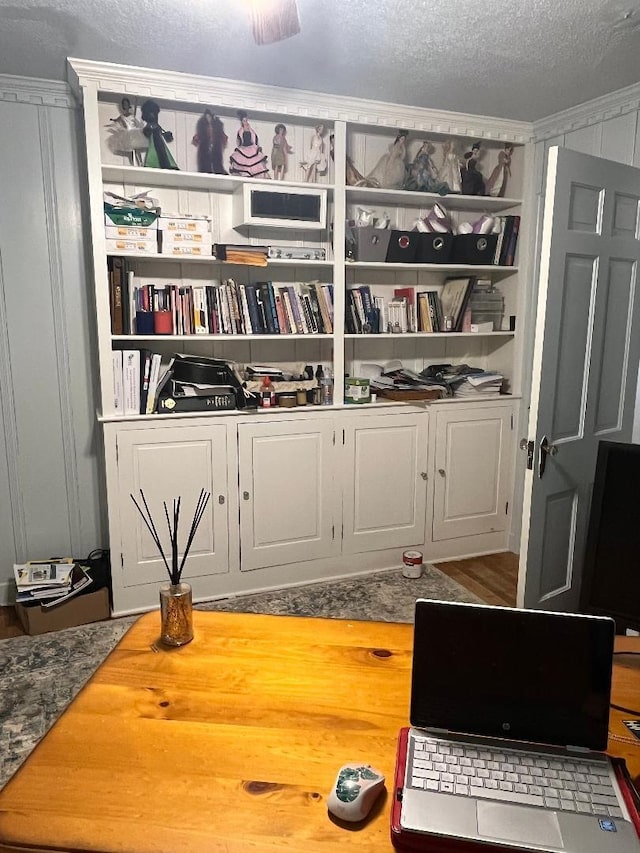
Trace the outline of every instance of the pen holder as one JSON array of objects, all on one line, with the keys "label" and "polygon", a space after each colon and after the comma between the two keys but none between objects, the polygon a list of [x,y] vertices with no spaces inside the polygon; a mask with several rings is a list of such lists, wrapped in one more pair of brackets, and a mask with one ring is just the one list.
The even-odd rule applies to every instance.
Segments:
[{"label": "pen holder", "polygon": [[136,334],[154,334],[154,312],[148,311],[136,311],[135,318]]},{"label": "pen holder", "polygon": [[173,330],[173,315],[171,311],[153,311],[153,330],[155,334],[172,334]]},{"label": "pen holder", "polygon": [[161,642],[171,646],[181,646],[193,641],[192,596],[192,590],[190,584],[182,582],[175,585],[171,584],[164,584],[160,589],[161,623]]}]

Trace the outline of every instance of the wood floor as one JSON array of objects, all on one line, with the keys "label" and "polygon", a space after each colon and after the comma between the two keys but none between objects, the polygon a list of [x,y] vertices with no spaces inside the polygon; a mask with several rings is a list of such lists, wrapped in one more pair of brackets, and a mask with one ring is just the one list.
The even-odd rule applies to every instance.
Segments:
[{"label": "wood floor", "polygon": [[[512,552],[462,560],[436,563],[437,568],[484,601],[489,604],[515,606],[518,564],[518,556]],[[0,607],[0,640],[25,634],[13,607]]]}]

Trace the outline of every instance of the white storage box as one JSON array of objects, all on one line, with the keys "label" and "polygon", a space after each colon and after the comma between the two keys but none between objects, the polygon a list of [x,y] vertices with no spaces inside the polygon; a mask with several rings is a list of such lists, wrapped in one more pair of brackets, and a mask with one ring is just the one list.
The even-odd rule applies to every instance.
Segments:
[{"label": "white storage box", "polygon": [[141,254],[151,254],[156,255],[158,251],[157,241],[128,239],[122,238],[117,239],[106,239],[106,250],[108,253],[131,252]]},{"label": "white storage box", "polygon": [[156,245],[158,237],[158,232],[156,228],[151,228],[132,226],[113,225],[105,227],[105,235],[107,239],[113,239],[117,240],[122,239],[140,241],[151,241]]},{"label": "white storage box", "polygon": [[167,217],[161,216],[158,221],[158,228],[163,232],[195,233],[206,234],[211,232],[211,219],[203,217],[196,218],[194,217]]},{"label": "white storage box", "polygon": [[325,188],[314,186],[307,188],[269,186],[246,182],[233,195],[233,211],[234,227],[251,226],[259,225],[280,228],[311,229],[322,229],[326,228],[327,204],[327,193]]}]

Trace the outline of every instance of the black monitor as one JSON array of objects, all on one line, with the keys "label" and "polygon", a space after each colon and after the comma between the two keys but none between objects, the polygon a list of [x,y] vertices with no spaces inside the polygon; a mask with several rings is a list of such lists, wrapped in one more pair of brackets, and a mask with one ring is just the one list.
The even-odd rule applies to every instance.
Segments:
[{"label": "black monitor", "polygon": [[628,627],[640,631],[640,445],[602,440],[599,444],[587,538],[583,580],[580,598],[581,612],[611,616],[615,620],[617,633],[624,633]]}]

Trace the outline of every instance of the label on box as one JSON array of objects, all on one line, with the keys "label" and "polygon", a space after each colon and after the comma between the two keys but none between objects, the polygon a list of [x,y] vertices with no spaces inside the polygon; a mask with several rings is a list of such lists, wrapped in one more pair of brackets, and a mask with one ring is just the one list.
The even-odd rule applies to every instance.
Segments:
[{"label": "label on box", "polygon": [[212,249],[211,244],[205,245],[200,245],[185,243],[165,243],[162,248],[161,254],[173,256],[194,256],[203,257],[212,256]]},{"label": "label on box", "polygon": [[123,239],[139,241],[142,240],[149,241],[153,241],[154,245],[157,243],[157,229],[153,228],[148,228],[133,226],[116,226],[112,225],[105,227],[105,235],[107,239]]},{"label": "label on box", "polygon": [[116,252],[129,252],[141,254],[158,254],[156,241],[140,240],[130,240],[119,238],[121,239],[106,239],[106,250],[111,253]]},{"label": "label on box", "polygon": [[206,233],[186,231],[162,231],[162,245],[184,243],[188,243],[212,246],[212,237],[211,233]]},{"label": "label on box", "polygon": [[160,217],[158,223],[159,230],[173,232],[185,232],[206,234],[211,232],[211,221],[207,218],[182,218]]},{"label": "label on box", "polygon": [[130,226],[157,229],[157,225],[158,215],[154,212],[135,207],[131,208],[121,208],[104,203],[105,225],[110,226]]}]

